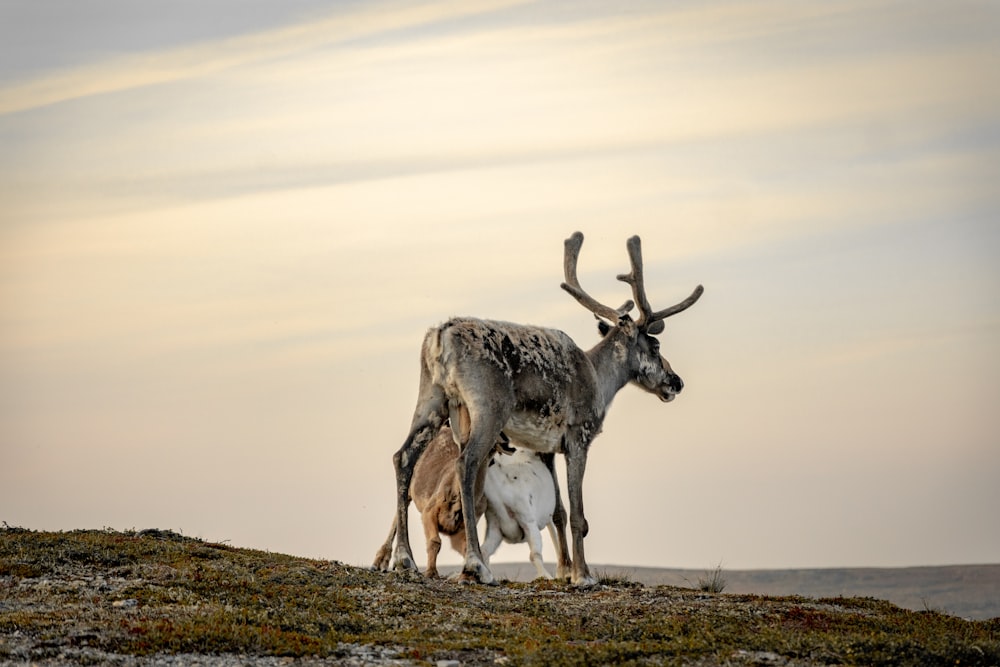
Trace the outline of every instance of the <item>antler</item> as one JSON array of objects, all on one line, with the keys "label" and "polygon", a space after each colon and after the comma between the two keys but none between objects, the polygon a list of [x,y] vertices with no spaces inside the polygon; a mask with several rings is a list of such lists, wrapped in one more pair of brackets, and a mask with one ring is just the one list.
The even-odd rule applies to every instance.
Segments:
[{"label": "antler", "polygon": [[597,316],[615,322],[630,311],[634,306],[633,301],[628,301],[616,310],[599,302],[584,291],[579,283],[576,270],[578,257],[584,238],[582,232],[575,232],[571,237],[565,240],[564,267],[564,274],[566,282],[562,283],[561,287],[573,296],[578,302]]},{"label": "antler", "polygon": [[662,332],[664,328],[663,320],[692,306],[700,297],[704,290],[702,286],[698,285],[689,297],[683,301],[660,311],[653,311],[645,292],[643,278],[643,267],[641,251],[641,242],[639,236],[634,236],[627,240],[627,246],[632,270],[630,274],[619,275],[618,279],[631,285],[635,299],[638,304],[640,312],[640,318],[636,324],[650,334],[657,334]]}]

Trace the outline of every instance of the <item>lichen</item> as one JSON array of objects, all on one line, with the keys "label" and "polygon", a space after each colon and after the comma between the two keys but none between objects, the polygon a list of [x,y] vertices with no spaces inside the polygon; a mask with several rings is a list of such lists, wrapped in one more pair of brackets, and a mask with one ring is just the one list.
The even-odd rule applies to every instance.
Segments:
[{"label": "lichen", "polygon": [[236,548],[169,534],[143,536],[134,532],[95,531],[51,532],[0,533],[0,662],[57,661],[122,662],[109,656],[239,654],[246,665],[250,656],[311,656],[339,660],[362,654],[417,663],[455,658],[466,664],[584,664],[655,663],[747,664],[762,656],[789,664],[928,665],[994,665],[1000,663],[1000,620],[973,622],[939,613],[906,611],[880,600],[784,598],[719,594],[663,586],[650,587],[608,578],[590,589],[577,589],[564,582],[502,583],[496,586],[471,586],[399,573],[378,573],[337,563]]}]

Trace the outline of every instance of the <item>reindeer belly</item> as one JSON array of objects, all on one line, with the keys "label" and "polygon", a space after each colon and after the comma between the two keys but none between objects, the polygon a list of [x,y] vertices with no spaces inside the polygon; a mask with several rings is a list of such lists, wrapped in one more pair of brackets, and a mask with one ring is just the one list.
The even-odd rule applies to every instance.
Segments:
[{"label": "reindeer belly", "polygon": [[563,424],[531,412],[518,412],[511,416],[503,430],[517,445],[539,452],[548,453],[561,451],[565,428]]}]

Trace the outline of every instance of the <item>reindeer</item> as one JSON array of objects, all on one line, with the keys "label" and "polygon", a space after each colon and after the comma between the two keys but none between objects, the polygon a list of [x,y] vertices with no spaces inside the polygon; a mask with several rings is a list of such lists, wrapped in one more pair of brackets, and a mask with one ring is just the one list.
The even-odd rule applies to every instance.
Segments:
[{"label": "reindeer", "polygon": [[[439,575],[436,567],[437,557],[441,547],[441,534],[448,536],[453,549],[464,556],[466,551],[466,535],[461,500],[461,489],[458,470],[456,463],[459,457],[458,435],[453,433],[449,425],[445,424],[430,442],[427,448],[414,467],[410,490],[410,497],[420,513],[426,542],[427,560],[425,576],[436,579]],[[481,467],[475,482],[475,521],[485,513],[487,506],[487,499],[484,492],[486,472],[486,467]],[[388,538],[376,555],[373,565],[374,569],[386,569],[397,530],[396,516],[394,516]],[[514,452],[507,444],[506,437],[501,434],[495,445],[495,451]]]},{"label": "reindeer", "polygon": [[[558,486],[552,468],[544,456],[528,450],[512,448],[502,433],[487,466],[481,469],[476,482],[476,521],[486,513],[487,523],[486,536],[482,548],[487,563],[503,541],[511,543],[528,542],[531,560],[540,577],[552,579],[542,561],[540,528],[547,526],[556,548],[559,577],[568,577],[570,563],[566,555],[565,522],[560,533],[553,522]],[[426,578],[437,578],[439,574],[436,565],[442,542],[441,535],[449,536],[452,549],[465,556],[467,542],[461,505],[459,476],[456,464],[460,450],[452,431],[446,423],[431,441],[415,466],[409,495],[420,513],[427,549]],[[396,532],[396,521],[394,516],[388,537],[375,556],[372,569],[387,569]]]},{"label": "reindeer", "polygon": [[[607,409],[617,392],[628,382],[668,403],[683,389],[683,383],[660,353],[656,335],[664,330],[663,320],[692,306],[704,291],[700,284],[686,300],[659,311],[652,310],[644,289],[640,239],[635,235],[626,242],[632,271],[617,278],[631,286],[634,298],[616,309],[600,303],[582,289],[575,273],[584,235],[577,232],[564,242],[564,283],[560,286],[597,317],[601,340],[586,352],[561,331],[534,326],[470,318],[455,318],[429,330],[422,343],[418,399],[408,436],[393,458],[397,482],[397,539],[393,566],[416,571],[407,531],[410,482],[419,457],[447,419],[458,428],[462,450],[457,463],[464,516],[475,516],[475,482],[501,431],[523,446],[542,453],[561,452],[566,458],[572,544],[571,581],[584,587],[596,583],[585,560],[583,540],[589,530],[584,512],[582,484],[589,445],[600,432]],[[482,555],[475,521],[465,521],[467,547],[461,578],[486,584],[495,581]],[[627,315],[638,304],[639,320]]]},{"label": "reindeer", "polygon": [[530,550],[530,560],[535,567],[538,577],[548,579],[554,578],[545,568],[542,556],[542,541],[540,529],[547,527],[556,549],[557,575],[560,579],[569,576],[569,562],[565,547],[565,538],[556,527],[553,518],[559,493],[558,484],[544,458],[553,456],[518,448],[508,455],[495,455],[488,467],[483,487],[486,498],[486,533],[481,547],[486,565],[502,542],[514,543],[527,542]]}]

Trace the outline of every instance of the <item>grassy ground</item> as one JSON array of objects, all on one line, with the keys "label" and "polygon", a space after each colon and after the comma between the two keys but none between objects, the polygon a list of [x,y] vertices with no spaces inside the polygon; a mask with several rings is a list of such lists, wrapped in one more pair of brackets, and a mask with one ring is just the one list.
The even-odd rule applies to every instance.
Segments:
[{"label": "grassy ground", "polygon": [[0,661],[106,662],[116,656],[192,654],[260,656],[312,656],[355,664],[457,660],[465,664],[716,664],[1000,665],[1000,620],[973,622],[931,611],[907,611],[878,600],[853,598],[809,599],[717,594],[666,586],[644,587],[626,580],[607,580],[592,589],[578,590],[564,583],[505,583],[490,587],[463,585],[406,574],[378,573],[327,561],[317,561],[209,543],[164,531],[50,533],[0,528]]}]

